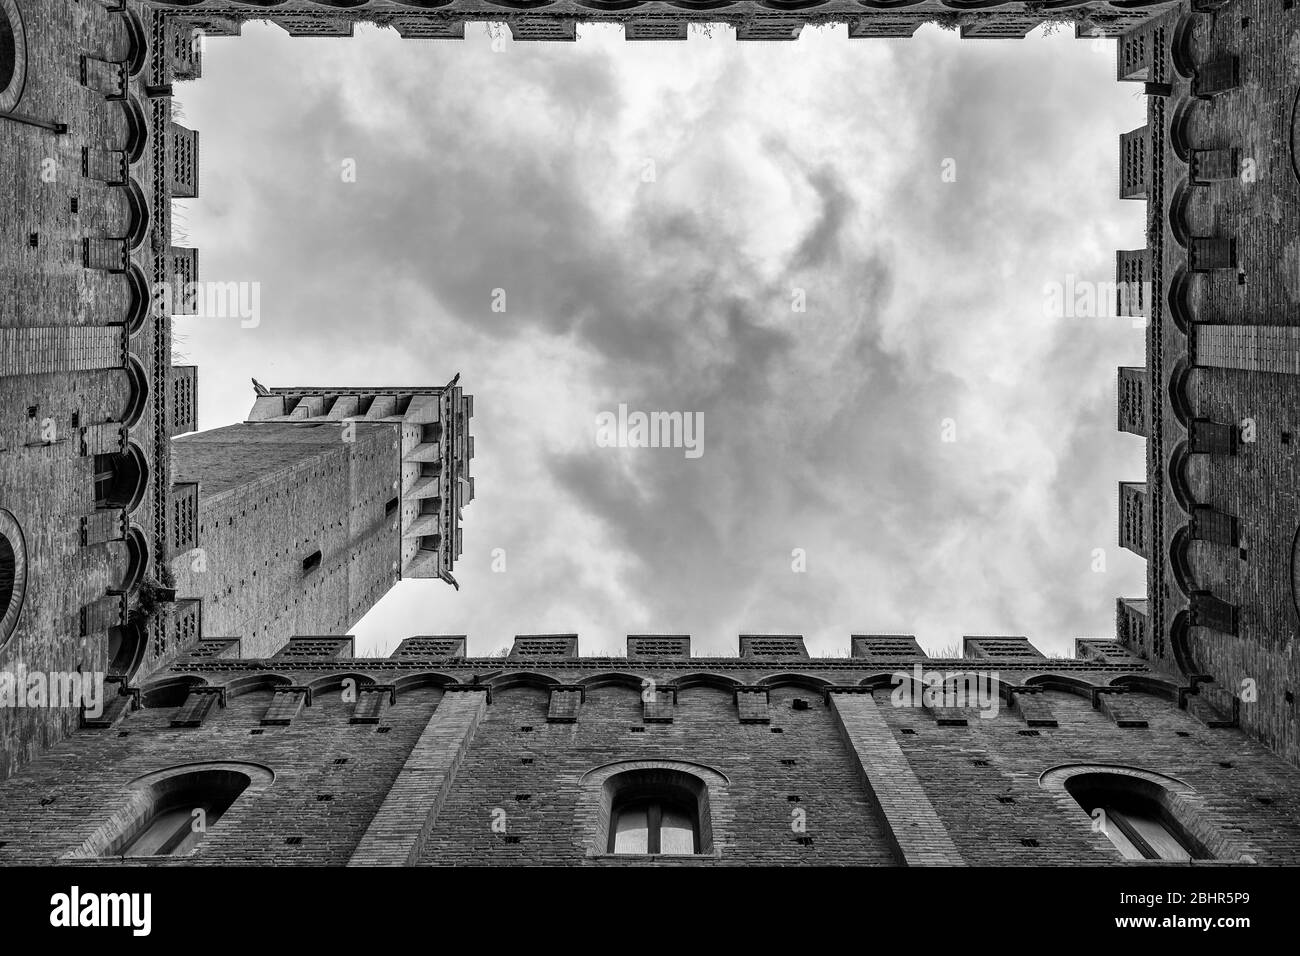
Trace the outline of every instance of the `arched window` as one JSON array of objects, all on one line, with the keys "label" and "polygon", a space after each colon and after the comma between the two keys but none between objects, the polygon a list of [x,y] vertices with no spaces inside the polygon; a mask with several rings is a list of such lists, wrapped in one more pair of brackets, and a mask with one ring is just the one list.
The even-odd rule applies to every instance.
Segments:
[{"label": "arched window", "polygon": [[14,110],[22,95],[25,80],[26,58],[26,41],[21,16],[15,0],[0,0],[0,113]]},{"label": "arched window", "polygon": [[1065,789],[1093,819],[1093,828],[1107,837],[1125,859],[1184,861],[1211,857],[1204,846],[1181,825],[1171,810],[1166,791],[1146,780],[1128,775],[1101,773],[1081,773],[1065,781]]},{"label": "arched window", "polygon": [[130,808],[112,827],[101,831],[73,855],[132,857],[174,856],[191,853],[214,830],[239,797],[251,788],[257,792],[269,785],[273,777],[268,769],[255,764],[233,763],[188,765],[157,772],[135,781]]},{"label": "arched window", "polygon": [[604,851],[612,854],[645,855],[665,854],[686,855],[709,853],[708,810],[708,787],[701,778],[693,774],[671,769],[646,767],[613,774],[605,782],[603,787],[608,816]]},{"label": "arched window", "polygon": [[6,510],[0,508],[0,647],[6,642],[15,629],[23,606],[27,573],[25,542],[16,518]]}]

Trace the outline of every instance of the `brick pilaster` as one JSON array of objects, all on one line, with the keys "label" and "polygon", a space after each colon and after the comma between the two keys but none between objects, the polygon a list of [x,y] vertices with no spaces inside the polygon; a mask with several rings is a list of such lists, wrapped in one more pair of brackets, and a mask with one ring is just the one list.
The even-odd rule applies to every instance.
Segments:
[{"label": "brick pilaster", "polygon": [[833,691],[828,696],[841,734],[849,746],[868,795],[881,813],[888,828],[892,847],[899,861],[908,865],[965,865],[960,854],[870,693],[849,693]]},{"label": "brick pilaster", "polygon": [[485,688],[445,694],[412,749],[398,776],[349,861],[350,866],[401,866],[415,863],[450,789],[453,779],[487,706],[487,694]]}]

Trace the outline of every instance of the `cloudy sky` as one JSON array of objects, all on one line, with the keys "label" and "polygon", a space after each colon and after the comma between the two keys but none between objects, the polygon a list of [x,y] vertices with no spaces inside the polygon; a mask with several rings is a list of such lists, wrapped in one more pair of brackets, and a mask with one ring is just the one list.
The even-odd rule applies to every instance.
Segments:
[{"label": "cloudy sky", "polygon": [[[928,25],[911,40],[846,40],[843,26],[806,32],[797,44],[738,44],[725,29],[681,43],[626,44],[616,28],[581,27],[577,44],[492,43],[485,25],[470,25],[465,42],[413,41],[364,25],[353,39],[293,39],[266,23],[235,39],[209,39],[202,80],[178,88],[185,123],[201,130],[201,198],[178,205],[179,241],[199,246],[202,278],[261,282],[261,325],[247,329],[234,319],[177,319],[178,351],[200,366],[200,426],[241,421],[251,403],[250,375],[269,385],[444,384],[457,370],[475,402],[477,500],[465,510],[459,593],[436,581],[403,581],[355,629],[360,649],[385,650],[409,634],[468,633],[471,654],[492,653],[518,633],[578,631],[584,654],[622,649],[627,632],[691,633],[696,653],[734,653],[739,632],[803,633],[813,653],[843,654],[851,633],[914,633],[931,652],[958,645],[963,634],[1025,634],[1047,653],[1065,653],[1077,636],[1114,635],[1114,598],[1144,592],[1143,562],[1116,546],[1117,481],[1142,478],[1142,441],[1115,431],[1115,366],[1142,364],[1142,334],[1125,318],[1048,316],[1049,283],[1113,281],[1114,250],[1143,245],[1142,204],[1117,200],[1117,135],[1144,123],[1140,87],[1114,82],[1114,43],[1074,40],[1069,29],[1020,41],[965,40]],[[596,416],[625,402],[631,410],[695,412],[703,418],[703,450],[598,447]],[[494,549],[504,549],[505,572],[492,571]],[[492,311],[495,289],[505,290],[505,312]]]}]

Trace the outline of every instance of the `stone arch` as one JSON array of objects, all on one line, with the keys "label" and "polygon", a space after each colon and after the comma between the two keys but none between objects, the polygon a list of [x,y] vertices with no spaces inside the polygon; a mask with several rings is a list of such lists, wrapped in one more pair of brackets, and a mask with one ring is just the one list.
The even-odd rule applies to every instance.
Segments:
[{"label": "stone arch", "polygon": [[25,86],[27,59],[26,36],[22,17],[16,0],[0,0],[0,112],[14,111],[21,99]]},{"label": "stone arch", "polygon": [[556,0],[488,0],[488,2],[495,6],[518,10],[530,10],[552,5]]},{"label": "stone arch", "polygon": [[732,691],[737,687],[742,686],[742,682],[729,676],[710,672],[698,672],[677,678],[672,681],[679,689],[684,690],[696,687],[705,687],[728,691]]},{"label": "stone arch", "polygon": [[1169,141],[1178,159],[1186,165],[1190,160],[1192,146],[1189,128],[1193,112],[1199,105],[1199,101],[1189,97],[1183,97],[1175,107],[1170,123]]},{"label": "stone arch", "polygon": [[698,11],[708,11],[726,8],[734,5],[739,0],[667,0],[670,6],[678,7],[684,9]]},{"label": "stone arch", "polygon": [[783,11],[800,11],[825,5],[830,0],[758,0],[761,6],[771,9]]},{"label": "stone arch", "polygon": [[1197,63],[1194,47],[1197,18],[1196,14],[1189,12],[1183,14],[1176,23],[1172,34],[1170,51],[1174,69],[1182,78],[1190,80],[1194,76]]},{"label": "stone arch", "polygon": [[1109,686],[1123,687],[1177,703],[1180,696],[1180,687],[1176,684],[1163,678],[1147,675],[1132,674],[1117,676],[1109,681]]},{"label": "stone arch", "polygon": [[641,690],[649,679],[629,672],[607,672],[580,679],[578,683],[586,688],[592,689],[609,686],[618,686]]},{"label": "stone arch", "polygon": [[107,675],[125,678],[129,682],[141,665],[147,651],[148,636],[143,626],[138,622],[128,622],[110,627],[108,634],[108,660]]},{"label": "stone arch", "polygon": [[508,689],[514,687],[527,687],[544,690],[561,683],[558,679],[540,673],[528,671],[513,671],[499,674],[485,681],[493,691]]},{"label": "stone arch", "polygon": [[1190,428],[1193,415],[1191,396],[1191,377],[1195,369],[1184,355],[1175,363],[1170,375],[1169,386],[1169,398],[1176,417],[1185,430]]},{"label": "stone arch", "polygon": [[642,6],[647,0],[573,0],[577,5],[593,9],[612,12],[630,10]]},{"label": "stone arch", "polygon": [[143,689],[141,703],[144,708],[174,708],[180,706],[193,688],[206,686],[210,684],[205,678],[195,675],[177,675],[150,681]]},{"label": "stone arch", "polygon": [[149,205],[139,184],[134,178],[128,178],[127,182],[118,188],[125,191],[128,210],[128,220],[125,238],[128,248],[133,251],[140,248],[148,234],[150,219]]},{"label": "stone arch", "polygon": [[406,675],[397,679],[394,683],[399,699],[403,693],[428,686],[442,688],[459,683],[458,679],[449,675],[437,672],[422,672],[415,674]]},{"label": "stone arch", "polygon": [[276,674],[256,674],[234,678],[223,685],[227,701],[240,696],[262,690],[275,690],[292,685],[293,681],[288,677]]},{"label": "stone arch", "polygon": [[98,507],[114,509],[120,508],[130,513],[136,510],[143,499],[149,480],[149,467],[142,449],[133,441],[129,441],[126,451],[94,455],[95,474],[107,476],[103,478],[96,477],[95,497]]},{"label": "stone arch", "polygon": [[1093,690],[1100,685],[1073,676],[1056,673],[1049,673],[1031,676],[1024,681],[1025,686],[1040,686],[1047,690],[1062,692],[1085,698],[1091,702],[1093,698]]},{"label": "stone arch", "polygon": [[873,691],[878,690],[891,690],[900,685],[899,676],[911,684],[919,686],[915,679],[912,671],[900,671],[883,672],[863,678],[858,682],[858,686],[869,688]]},{"label": "stone arch", "polygon": [[1180,247],[1186,249],[1189,243],[1190,234],[1189,229],[1189,210],[1192,199],[1192,188],[1184,176],[1173,189],[1168,210],[1168,221],[1173,237]]},{"label": "stone arch", "polygon": [[1188,271],[1185,265],[1179,265],[1170,281],[1167,301],[1171,316],[1179,331],[1185,336],[1190,336],[1197,320],[1196,301],[1199,297],[1201,276]]},{"label": "stone arch", "polygon": [[128,74],[133,77],[139,74],[147,60],[148,46],[143,25],[137,13],[131,7],[126,7],[116,13],[123,17],[129,41],[127,63]]},{"label": "stone arch", "polygon": [[16,628],[24,604],[27,579],[27,559],[24,536],[15,516],[7,510],[0,508],[0,647],[7,642]]},{"label": "stone arch", "polygon": [[124,372],[128,380],[128,400],[120,415],[120,422],[130,428],[139,423],[148,401],[149,393],[149,381],[143,364],[135,354],[128,354]]},{"label": "stone arch", "polygon": [[135,94],[129,94],[119,102],[123,110],[126,126],[125,140],[120,146],[112,147],[123,150],[127,155],[128,161],[132,164],[139,162],[142,157],[149,138],[149,125],[142,106]]},{"label": "stone arch", "polygon": [[356,689],[376,683],[373,677],[356,672],[340,672],[315,679],[309,685],[313,698],[328,691],[342,689],[345,681],[352,680]]},{"label": "stone arch", "polygon": [[1191,647],[1191,634],[1190,613],[1185,607],[1176,613],[1170,626],[1170,647],[1177,665],[1181,673],[1185,675],[1190,675],[1199,673]]},{"label": "stone arch", "polygon": [[133,523],[129,528],[124,540],[127,562],[122,581],[118,585],[117,590],[128,591],[138,585],[142,579],[149,561],[150,553],[146,536],[141,528]]},{"label": "stone arch", "polygon": [[1197,502],[1193,494],[1187,472],[1187,465],[1191,453],[1189,443],[1184,439],[1178,443],[1170,454],[1167,470],[1170,487],[1178,506],[1190,517]]},{"label": "stone arch", "polygon": [[140,332],[151,312],[153,303],[149,281],[138,264],[133,261],[128,266],[125,277],[128,286],[129,302],[123,320],[127,327],[129,334],[134,335]]},{"label": "stone arch", "polygon": [[1191,538],[1190,529],[1186,524],[1176,530],[1171,540],[1169,551],[1171,569],[1176,584],[1182,594],[1189,599],[1193,590],[1195,590],[1194,576],[1190,556]]},{"label": "stone arch", "polygon": [[795,672],[787,672],[761,678],[755,683],[771,688],[791,686],[821,694],[827,687],[832,686],[832,682],[823,678]]}]

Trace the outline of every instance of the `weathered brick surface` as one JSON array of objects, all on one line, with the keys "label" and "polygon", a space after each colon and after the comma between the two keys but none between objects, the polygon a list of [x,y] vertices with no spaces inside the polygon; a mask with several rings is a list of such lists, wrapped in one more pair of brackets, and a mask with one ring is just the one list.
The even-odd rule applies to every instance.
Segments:
[{"label": "weathered brick surface", "polygon": [[[375,833],[369,852],[431,865],[529,863],[566,865],[808,863],[1119,863],[1118,854],[1075,803],[1039,783],[1050,769],[1072,764],[1132,765],[1188,784],[1198,829],[1264,864],[1300,863],[1300,772],[1232,728],[1211,729],[1174,701],[1132,689],[1112,696],[1147,725],[1121,728],[1094,705],[1089,687],[1142,677],[1145,666],[1027,657],[999,664],[999,678],[1010,687],[1077,682],[1079,691],[1008,692],[1048,708],[1059,726],[1029,726],[1002,697],[995,717],[967,707],[965,726],[939,726],[921,706],[897,706],[887,687],[868,693],[824,692],[827,687],[882,682],[918,661],[817,660],[804,662],[793,677],[787,660],[704,659],[630,667],[626,659],[571,659],[502,669],[501,659],[253,661],[203,657],[173,665],[166,679],[184,678],[232,688],[226,707],[214,706],[197,727],[172,728],[185,692],[164,703],[155,690],[146,709],[126,714],[108,731],[81,731],[0,788],[0,862],[49,861],[79,846],[126,807],[126,785],[142,775],[197,761],[250,761],[275,773],[269,788],[240,800],[188,860],[195,863],[345,863],[354,858],[368,829]],[[709,789],[712,855],[648,859],[610,858],[600,841],[593,783],[614,766],[654,766],[664,763],[694,767],[718,783]],[[645,680],[679,688],[673,723],[645,723],[641,688]],[[552,696],[547,679],[586,690],[576,723],[547,722]],[[395,687],[378,726],[351,724],[359,688]],[[734,686],[768,688],[771,725],[742,723]],[[261,723],[289,687],[318,687],[287,727]],[[957,671],[974,663],[922,661],[926,668]],[[470,688],[446,693],[429,682]],[[406,767],[409,785],[393,788]],[[251,680],[263,688],[239,695]]]},{"label": "weathered brick surface", "polygon": [[[354,442],[343,441],[340,427],[263,423],[230,426],[175,439],[173,479],[199,483],[198,552],[179,553],[172,563],[179,595],[203,598],[205,636],[242,635],[245,657],[272,655],[294,635],[345,633],[398,579],[401,535],[386,515],[386,504],[393,496],[399,466],[395,426],[358,423]],[[303,560],[320,550],[320,566],[304,572]]]},{"label": "weathered brick surface", "polygon": [[417,862],[449,791],[487,706],[486,690],[446,694],[422,732],[381,806],[350,859],[351,865],[408,865]]}]

